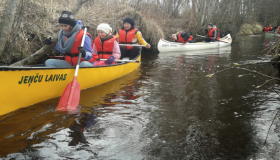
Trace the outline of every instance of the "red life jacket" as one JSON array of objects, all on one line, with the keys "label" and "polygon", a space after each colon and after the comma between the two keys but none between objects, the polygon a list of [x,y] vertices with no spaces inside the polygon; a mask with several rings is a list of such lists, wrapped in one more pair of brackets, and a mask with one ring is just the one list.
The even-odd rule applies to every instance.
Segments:
[{"label": "red life jacket", "polygon": [[[137,44],[137,40],[136,33],[139,31],[135,28],[131,30],[130,29],[127,33],[125,29],[120,29],[119,32],[119,44]],[[125,46],[126,49],[129,50],[133,48],[134,47],[129,46]]]},{"label": "red life jacket", "polygon": [[276,33],[280,33],[280,25],[278,28],[278,32]]},{"label": "red life jacket", "polygon": [[[181,31],[178,35],[178,38],[176,42],[179,42],[184,43],[185,42],[184,39],[181,35],[182,32]],[[186,42],[188,42],[192,40],[193,38],[193,36],[190,36],[190,37]]]},{"label": "red life jacket", "polygon": [[94,41],[94,43],[96,46],[96,48],[98,53],[98,57],[101,59],[107,59],[112,55],[113,51],[113,49],[114,43],[117,38],[118,37],[114,36],[111,38],[106,40],[102,43],[99,36],[97,36]]},{"label": "red life jacket", "polygon": [[220,38],[220,32],[217,28],[213,28],[210,30],[208,30],[208,37],[211,39],[215,38],[214,37],[214,30],[217,30],[218,31],[218,35],[217,40],[221,39]]},{"label": "red life jacket", "polygon": [[265,32],[269,32],[270,31],[270,27],[265,27],[264,30]]},{"label": "red life jacket", "polygon": [[[77,65],[77,64],[79,53],[78,47],[81,46],[82,39],[84,32],[84,30],[80,30],[77,34],[75,38],[75,40],[70,52],[71,53],[66,53],[65,60],[69,62],[72,66]],[[88,60],[88,62],[94,62],[96,59],[97,58],[93,56],[91,60]],[[91,37],[91,41],[92,39],[92,38],[91,34],[87,33],[86,34]],[[80,62],[85,61],[85,59],[84,61],[82,57]],[[65,41],[67,38],[68,37],[65,37]],[[93,42],[91,47],[92,48],[93,46]]]}]

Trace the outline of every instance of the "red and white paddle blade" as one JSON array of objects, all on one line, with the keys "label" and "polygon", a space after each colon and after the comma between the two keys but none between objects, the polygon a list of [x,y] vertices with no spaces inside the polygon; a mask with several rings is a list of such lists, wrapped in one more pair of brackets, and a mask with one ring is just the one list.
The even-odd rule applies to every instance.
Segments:
[{"label": "red and white paddle blade", "polygon": [[61,97],[58,105],[56,109],[58,111],[72,111],[77,109],[79,103],[80,97],[80,85],[76,80],[74,77],[73,81],[68,84],[65,89]]}]

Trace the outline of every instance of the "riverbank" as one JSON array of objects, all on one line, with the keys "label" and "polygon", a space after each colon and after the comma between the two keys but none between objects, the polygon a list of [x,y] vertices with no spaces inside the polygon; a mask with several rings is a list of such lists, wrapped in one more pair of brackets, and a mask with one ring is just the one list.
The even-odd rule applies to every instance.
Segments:
[{"label": "riverbank", "polygon": [[238,35],[242,36],[249,35],[257,35],[262,33],[263,28],[264,27],[259,24],[260,23],[255,22],[254,23],[248,24],[243,24],[240,28],[239,33],[238,31]]}]

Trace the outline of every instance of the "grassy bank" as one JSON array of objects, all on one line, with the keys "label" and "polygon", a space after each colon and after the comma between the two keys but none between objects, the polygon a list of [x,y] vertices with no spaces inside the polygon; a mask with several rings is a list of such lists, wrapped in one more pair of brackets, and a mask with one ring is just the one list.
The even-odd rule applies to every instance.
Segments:
[{"label": "grassy bank", "polygon": [[263,29],[263,28],[259,23],[255,22],[251,24],[243,24],[240,29],[238,33],[238,35],[243,35],[241,36],[248,35],[254,35],[261,34]]}]

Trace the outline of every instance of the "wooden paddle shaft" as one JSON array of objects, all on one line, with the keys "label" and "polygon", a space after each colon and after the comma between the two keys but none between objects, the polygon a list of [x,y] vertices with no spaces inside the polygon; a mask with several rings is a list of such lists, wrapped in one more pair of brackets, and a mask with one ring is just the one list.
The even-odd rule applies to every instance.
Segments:
[{"label": "wooden paddle shaft", "polygon": [[[139,63],[139,61],[131,60],[113,60],[116,62],[134,62]],[[99,60],[105,61],[108,59],[101,59]]]},{"label": "wooden paddle shaft", "polygon": [[[225,43],[229,43],[224,41],[219,40],[217,40],[217,41]],[[200,37],[207,38],[205,36],[197,35],[195,35]]]},{"label": "wooden paddle shaft", "polygon": [[[76,66],[75,75],[73,76],[77,76],[78,75],[78,71],[81,58],[81,52],[79,52],[79,54],[78,61]],[[84,33],[81,44],[82,48],[84,45],[84,43],[87,30],[87,26],[86,28],[85,26]]]},{"label": "wooden paddle shaft", "polygon": [[138,47],[146,47],[146,45],[138,45],[124,44],[118,44],[121,46],[131,46],[135,47],[133,46]]}]

